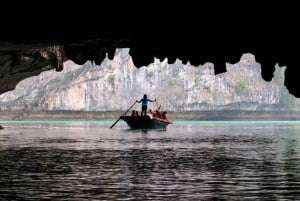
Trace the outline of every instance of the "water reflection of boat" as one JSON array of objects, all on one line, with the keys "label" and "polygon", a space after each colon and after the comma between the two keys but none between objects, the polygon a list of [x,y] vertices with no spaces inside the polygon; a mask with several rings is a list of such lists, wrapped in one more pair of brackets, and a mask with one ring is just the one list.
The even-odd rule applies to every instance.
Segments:
[{"label": "water reflection of boat", "polygon": [[148,115],[145,116],[121,116],[120,119],[124,120],[128,125],[131,129],[165,129],[168,125],[173,123],[167,120],[164,120],[160,118],[151,117]]}]

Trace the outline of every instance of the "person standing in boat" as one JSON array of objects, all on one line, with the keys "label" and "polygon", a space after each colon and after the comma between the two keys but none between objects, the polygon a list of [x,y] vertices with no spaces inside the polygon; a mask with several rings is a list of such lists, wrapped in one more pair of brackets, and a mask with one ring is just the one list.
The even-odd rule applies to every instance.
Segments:
[{"label": "person standing in boat", "polygon": [[149,102],[155,102],[156,100],[157,99],[153,100],[149,99],[145,93],[143,97],[140,101],[136,100],[136,102],[141,103],[142,103],[142,109],[141,116],[145,116],[147,112],[148,101]]}]

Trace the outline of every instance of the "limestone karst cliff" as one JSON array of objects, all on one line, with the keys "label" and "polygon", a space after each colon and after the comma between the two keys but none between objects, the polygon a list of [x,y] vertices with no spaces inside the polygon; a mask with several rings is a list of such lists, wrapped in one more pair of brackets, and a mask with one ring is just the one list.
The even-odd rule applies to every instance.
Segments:
[{"label": "limestone karst cliff", "polygon": [[260,64],[255,61],[255,57],[250,54],[242,55],[240,62],[235,64],[227,64],[227,72],[219,75],[214,75],[213,64],[207,63],[202,66],[194,67],[188,64],[184,65],[178,60],[173,64],[168,64],[167,60],[161,61],[157,59],[149,67],[135,68],[131,58],[128,54],[129,49],[117,49],[113,60],[105,59],[103,63],[99,66],[89,62],[81,66],[75,64],[70,61],[66,61],[64,71],[60,72],[50,71],[44,72],[38,76],[27,79],[18,84],[16,90],[5,93],[0,96],[0,110],[69,110],[92,111],[104,111],[125,110],[136,100],[141,98],[145,92],[150,98],[157,99],[157,103],[152,103],[153,107],[163,106],[164,110],[175,111],[218,110],[299,110],[300,101],[289,94],[283,83],[285,67],[276,66],[274,77],[269,83],[261,79],[261,71]]}]

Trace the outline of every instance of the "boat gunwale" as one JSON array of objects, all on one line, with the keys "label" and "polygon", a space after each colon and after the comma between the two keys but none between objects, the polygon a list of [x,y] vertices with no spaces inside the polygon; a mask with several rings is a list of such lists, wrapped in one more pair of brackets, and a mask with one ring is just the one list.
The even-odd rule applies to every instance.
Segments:
[{"label": "boat gunwale", "polygon": [[120,119],[124,120],[128,125],[130,128],[134,129],[141,128],[139,129],[147,128],[151,129],[162,128],[166,128],[168,125],[173,123],[160,118],[154,117],[149,116],[151,115],[139,116],[135,116],[123,115],[125,116],[121,116]]}]

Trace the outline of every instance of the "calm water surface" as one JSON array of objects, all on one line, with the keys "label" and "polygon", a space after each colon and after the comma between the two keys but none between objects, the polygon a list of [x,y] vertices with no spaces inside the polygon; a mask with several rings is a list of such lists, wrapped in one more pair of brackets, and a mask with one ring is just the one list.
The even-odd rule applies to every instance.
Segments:
[{"label": "calm water surface", "polygon": [[131,131],[123,122],[119,122],[113,129],[108,129],[114,121],[27,121],[12,122],[0,121],[6,129],[0,131],[0,200],[174,200],[300,200],[300,122],[219,122],[176,121],[168,127],[166,131],[157,130],[139,131]]}]

